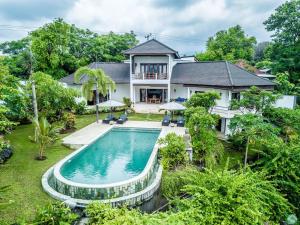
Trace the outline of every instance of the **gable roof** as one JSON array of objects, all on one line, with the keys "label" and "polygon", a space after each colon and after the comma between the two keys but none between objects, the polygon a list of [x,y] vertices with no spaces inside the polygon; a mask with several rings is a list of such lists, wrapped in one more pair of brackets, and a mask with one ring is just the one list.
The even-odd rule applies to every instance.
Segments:
[{"label": "gable roof", "polygon": [[173,68],[171,79],[172,84],[198,85],[202,86],[229,87],[233,88],[236,87],[246,87],[255,86],[274,87],[275,83],[257,76],[237,66],[226,61],[216,61],[212,62],[200,62],[184,63],[180,63],[176,64]]},{"label": "gable roof", "polygon": [[174,54],[175,56],[175,58],[180,58],[177,51],[160,42],[155,39],[151,39],[132,48],[124,51],[123,53],[128,55],[129,54]]},{"label": "gable roof", "polygon": [[[92,69],[97,69],[95,68],[101,69],[116,83],[129,83],[130,81],[130,76],[129,78],[130,70],[130,64],[126,63],[122,63],[102,62],[95,62],[88,65],[88,67]],[[65,77],[60,80],[61,82],[69,84],[69,85],[74,84],[81,84],[88,79],[86,76],[83,76],[80,81],[82,82],[78,83],[74,83],[74,73],[71,74]]]}]

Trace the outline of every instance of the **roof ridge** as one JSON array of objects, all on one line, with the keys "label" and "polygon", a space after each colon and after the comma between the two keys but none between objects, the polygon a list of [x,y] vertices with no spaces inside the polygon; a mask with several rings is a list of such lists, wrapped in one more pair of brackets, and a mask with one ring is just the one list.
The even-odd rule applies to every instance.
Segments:
[{"label": "roof ridge", "polygon": [[235,86],[234,85],[231,75],[231,72],[229,68],[228,63],[229,62],[225,61],[226,67],[228,74],[229,80],[231,84],[231,86]]},{"label": "roof ridge", "polygon": [[[255,77],[263,80],[266,81],[266,80],[266,79],[263,78],[255,74],[254,73],[247,70],[243,68],[238,66],[238,65],[231,63],[230,62],[231,65],[237,67],[237,68],[249,73],[250,75],[255,76]],[[268,81],[274,84],[276,84],[276,83],[270,80],[269,79]]]},{"label": "roof ridge", "polygon": [[201,61],[187,62],[177,62],[176,66],[178,64],[189,64],[200,63],[198,64],[203,63],[216,63],[227,62],[225,60],[221,61],[223,60],[220,60],[216,61]]}]

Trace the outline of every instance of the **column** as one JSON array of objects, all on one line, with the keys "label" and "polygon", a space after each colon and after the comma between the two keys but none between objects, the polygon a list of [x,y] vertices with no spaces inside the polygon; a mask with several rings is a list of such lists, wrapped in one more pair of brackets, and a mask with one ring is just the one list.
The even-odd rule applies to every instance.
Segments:
[{"label": "column", "polygon": [[171,95],[170,97],[171,93],[171,88],[170,81],[169,79],[168,88],[167,101],[168,102],[170,102],[170,99]]},{"label": "column", "polygon": [[187,92],[187,99],[190,99],[190,88],[188,86],[187,90],[188,94]]}]

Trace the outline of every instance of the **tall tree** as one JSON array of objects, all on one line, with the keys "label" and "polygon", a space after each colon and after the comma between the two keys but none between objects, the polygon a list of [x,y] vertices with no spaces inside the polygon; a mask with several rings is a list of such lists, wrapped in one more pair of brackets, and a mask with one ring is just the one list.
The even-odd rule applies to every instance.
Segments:
[{"label": "tall tree", "polygon": [[202,53],[198,53],[196,56],[197,59],[202,61],[227,60],[232,61],[240,59],[250,60],[249,61],[253,60],[254,52],[254,46],[256,43],[255,37],[248,37],[245,33],[241,26],[237,25],[238,26],[231,27],[227,30],[223,30],[216,33],[214,37],[209,38],[206,44],[206,51]]},{"label": "tall tree", "polygon": [[268,123],[264,122],[263,117],[252,114],[246,114],[244,115],[237,115],[232,119],[231,119],[229,127],[235,139],[241,138],[246,142],[245,146],[245,150],[244,165],[246,168],[248,158],[248,154],[250,149],[261,149],[257,146],[259,146],[266,141],[271,141],[277,138],[278,131],[275,127]]},{"label": "tall tree", "polygon": [[88,79],[83,83],[82,88],[82,92],[85,97],[89,100],[92,100],[93,96],[93,92],[95,89],[96,93],[96,120],[98,124],[99,116],[99,110],[98,106],[99,102],[99,94],[106,96],[109,89],[114,91],[115,87],[115,83],[110,77],[106,75],[102,69],[91,69],[87,67],[81,67],[76,71],[74,76],[75,82],[79,83],[82,77],[83,76],[87,76]]},{"label": "tall tree", "polygon": [[246,113],[253,112],[251,113],[259,114],[264,112],[265,110],[270,108],[276,101],[279,96],[272,93],[272,92],[261,89],[253,85],[250,89],[242,92],[241,91],[242,97],[240,100],[232,100],[231,103],[231,108],[235,110],[241,110],[241,112]]},{"label": "tall tree", "polygon": [[267,31],[274,32],[273,37],[274,42],[271,47],[270,52],[270,59],[274,62],[273,69],[273,73],[282,72],[289,72],[290,76],[290,80],[294,83],[299,83],[300,75],[300,14],[300,0],[291,0],[284,3],[275,10],[275,11],[264,23],[266,27]]}]

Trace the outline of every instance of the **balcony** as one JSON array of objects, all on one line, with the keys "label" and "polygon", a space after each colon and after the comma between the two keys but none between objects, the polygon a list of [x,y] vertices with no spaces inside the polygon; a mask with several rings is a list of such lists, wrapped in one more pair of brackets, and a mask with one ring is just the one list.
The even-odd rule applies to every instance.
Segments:
[{"label": "balcony", "polygon": [[132,79],[137,80],[168,80],[168,74],[166,73],[135,73],[137,74],[132,74]]}]

